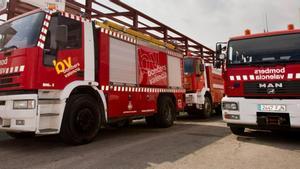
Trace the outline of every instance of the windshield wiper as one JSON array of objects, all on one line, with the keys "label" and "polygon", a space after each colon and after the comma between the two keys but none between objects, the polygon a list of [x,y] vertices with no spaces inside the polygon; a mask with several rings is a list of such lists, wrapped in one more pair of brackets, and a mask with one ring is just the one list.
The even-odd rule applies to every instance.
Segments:
[{"label": "windshield wiper", "polygon": [[18,47],[14,45],[10,45],[12,46],[5,47],[1,49],[0,48],[0,52],[6,51],[12,49],[18,49]]},{"label": "windshield wiper", "polygon": [[251,62],[236,64],[231,64],[234,65],[243,66],[241,65],[249,66],[254,66],[259,67],[270,66],[283,65],[287,65],[285,64],[295,61],[293,60],[273,60],[271,61],[265,61],[255,62]]}]

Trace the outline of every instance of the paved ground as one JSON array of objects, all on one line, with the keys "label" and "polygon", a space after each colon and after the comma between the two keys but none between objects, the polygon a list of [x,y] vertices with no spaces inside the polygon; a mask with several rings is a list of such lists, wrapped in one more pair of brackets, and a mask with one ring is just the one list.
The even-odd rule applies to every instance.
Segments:
[{"label": "paved ground", "polygon": [[253,169],[266,168],[275,169],[290,168],[292,169],[300,167],[300,133],[294,133],[283,135],[261,132],[250,132],[244,137],[237,137],[231,134],[219,118],[214,118],[208,121],[198,120],[187,118],[183,118],[178,121],[174,127],[167,129],[153,129],[149,128],[142,123],[136,124],[128,128],[122,129],[107,129],[102,131],[94,142],[87,145],[74,147],[68,146],[60,142],[59,138],[55,136],[21,140],[14,140],[3,134],[0,134],[0,168],[3,169],[13,168],[17,169],[24,168],[32,168],[36,169],[49,168],[57,168],[64,169],[68,168],[77,169],[93,168],[110,169],[141,169],[148,168],[171,169],[206,169],[213,168],[220,169],[224,168],[229,169],[234,168]]}]

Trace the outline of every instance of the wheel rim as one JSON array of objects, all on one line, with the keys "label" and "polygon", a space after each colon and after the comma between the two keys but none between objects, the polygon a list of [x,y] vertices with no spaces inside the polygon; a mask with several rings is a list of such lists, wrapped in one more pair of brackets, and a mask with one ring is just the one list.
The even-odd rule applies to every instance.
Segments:
[{"label": "wheel rim", "polygon": [[164,115],[167,121],[170,121],[168,122],[172,121],[172,112],[170,104],[166,104],[166,106],[164,106],[163,113],[164,111]]},{"label": "wheel rim", "polygon": [[212,106],[209,100],[207,98],[205,101],[205,106],[204,104],[205,108],[205,110],[208,114],[209,113],[212,111]]},{"label": "wheel rim", "polygon": [[84,108],[80,110],[79,110],[76,115],[75,126],[78,132],[83,133],[88,133],[86,134],[93,132],[95,128],[96,123],[96,119],[92,110],[88,108]]}]

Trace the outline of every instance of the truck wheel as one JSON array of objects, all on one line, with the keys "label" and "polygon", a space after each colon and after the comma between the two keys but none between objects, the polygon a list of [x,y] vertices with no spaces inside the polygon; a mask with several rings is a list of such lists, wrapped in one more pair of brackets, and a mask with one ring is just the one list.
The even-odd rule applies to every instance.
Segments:
[{"label": "truck wheel", "polygon": [[241,127],[236,127],[230,126],[230,129],[232,133],[236,135],[241,136],[244,134],[245,128]]},{"label": "truck wheel", "polygon": [[217,114],[217,115],[221,115],[222,114],[222,110],[221,105],[218,105],[215,109],[215,110]]},{"label": "truck wheel", "polygon": [[176,115],[176,110],[175,106],[170,97],[162,97],[159,102],[158,105],[158,113],[154,116],[155,118],[156,123],[158,127],[165,128],[172,126],[174,123],[174,122]]},{"label": "truck wheel", "polygon": [[31,138],[35,137],[35,133],[29,132],[14,133],[12,132],[7,132],[5,133],[11,137],[15,138],[16,139],[20,139]]},{"label": "truck wheel", "polygon": [[213,109],[212,106],[212,100],[209,98],[211,97],[205,96],[204,107],[203,112],[203,116],[204,118],[208,118],[212,116]]},{"label": "truck wheel", "polygon": [[88,143],[92,141],[97,135],[100,128],[101,118],[101,114],[100,109],[97,102],[94,98],[89,95],[75,95],[71,96],[67,102],[66,108],[64,114],[60,135],[64,142],[75,145],[79,145]]}]

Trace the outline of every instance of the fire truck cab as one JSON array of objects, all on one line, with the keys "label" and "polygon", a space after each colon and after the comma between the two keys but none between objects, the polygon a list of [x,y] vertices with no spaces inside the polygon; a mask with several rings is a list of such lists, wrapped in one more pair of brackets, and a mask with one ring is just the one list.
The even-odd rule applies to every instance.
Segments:
[{"label": "fire truck cab", "polygon": [[184,60],[184,86],[186,90],[186,104],[185,111],[187,111],[189,115],[200,116],[200,115],[206,118],[210,117],[214,112],[221,112],[221,100],[223,96],[224,92],[224,86],[223,82],[221,69],[214,68],[212,64],[206,63],[199,57],[186,57]]},{"label": "fire truck cab", "polygon": [[225,92],[225,96],[222,101],[223,118],[234,134],[240,135],[244,133],[245,128],[261,129],[265,130],[290,129],[295,129],[300,128],[299,100],[300,92],[300,73],[299,69],[300,53],[300,30],[294,29],[293,26],[289,26],[289,30],[263,33],[257,34],[251,34],[248,29],[245,36],[231,38],[228,44],[226,54],[221,54],[222,47],[218,44],[217,51],[219,55],[218,60],[224,63]]}]

